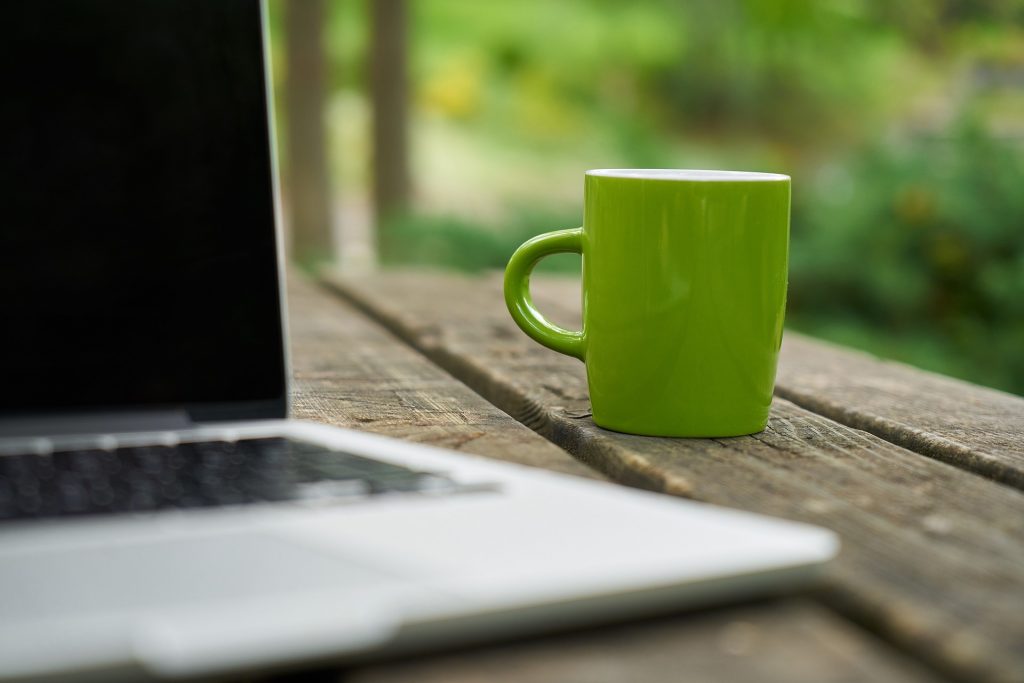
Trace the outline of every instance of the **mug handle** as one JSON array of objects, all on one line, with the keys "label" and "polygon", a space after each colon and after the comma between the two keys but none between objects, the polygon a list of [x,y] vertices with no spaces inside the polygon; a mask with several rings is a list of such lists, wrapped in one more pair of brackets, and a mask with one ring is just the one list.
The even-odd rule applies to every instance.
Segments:
[{"label": "mug handle", "polygon": [[529,287],[530,276],[537,263],[544,257],[559,253],[582,253],[583,228],[574,228],[547,233],[535,237],[522,244],[513,254],[505,270],[504,283],[504,296],[507,307],[516,324],[529,336],[539,343],[555,351],[584,360],[585,348],[583,333],[564,329],[548,321],[534,306]]}]

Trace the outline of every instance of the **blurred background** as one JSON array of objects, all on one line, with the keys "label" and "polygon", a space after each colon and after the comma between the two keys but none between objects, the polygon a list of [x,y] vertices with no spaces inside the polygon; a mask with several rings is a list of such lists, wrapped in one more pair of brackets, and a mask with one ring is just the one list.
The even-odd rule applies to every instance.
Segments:
[{"label": "blurred background", "polygon": [[[476,271],[502,268],[515,247],[531,235],[581,224],[583,171],[602,167],[712,168],[782,172],[793,176],[792,247],[788,327],[954,376],[1024,395],[1024,0],[630,0],[517,0],[513,2],[454,0],[269,0],[284,199],[292,259],[309,268],[328,263],[351,272],[405,265]],[[543,266],[549,272],[579,273],[579,257],[559,255]]]}]

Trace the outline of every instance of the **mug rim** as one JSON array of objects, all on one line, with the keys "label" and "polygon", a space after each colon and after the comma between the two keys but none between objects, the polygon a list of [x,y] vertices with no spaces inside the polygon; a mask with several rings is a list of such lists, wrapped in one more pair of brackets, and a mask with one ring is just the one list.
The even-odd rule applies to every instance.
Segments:
[{"label": "mug rim", "polygon": [[684,182],[736,182],[751,181],[756,182],[791,181],[790,176],[784,174],[748,171],[717,170],[703,169],[669,169],[608,168],[604,169],[592,169],[585,172],[586,176],[641,180]]}]

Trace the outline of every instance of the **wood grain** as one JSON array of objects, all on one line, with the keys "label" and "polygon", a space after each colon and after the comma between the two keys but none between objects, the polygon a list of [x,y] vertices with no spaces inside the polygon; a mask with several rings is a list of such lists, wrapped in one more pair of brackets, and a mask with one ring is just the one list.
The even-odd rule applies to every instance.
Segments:
[{"label": "wood grain", "polygon": [[840,683],[935,680],[935,676],[902,658],[849,623],[837,625],[835,615],[807,601],[790,600],[721,610],[627,626],[620,626],[402,662],[371,666],[344,677],[348,683],[519,683],[527,681],[570,683],[664,683],[672,680],[693,683],[720,683],[727,681],[770,683]]},{"label": "wood grain", "polygon": [[[297,277],[289,282],[290,321],[293,362],[293,414],[298,417],[461,450],[470,453],[591,477],[602,476],[504,413],[351,306]],[[763,679],[764,657],[771,660],[772,681],[930,681],[938,679],[835,614],[790,597],[755,606],[703,611],[638,627],[624,625],[577,636],[564,636],[511,646],[521,671],[514,679],[525,683],[553,680],[549,671],[586,673],[584,658],[589,656],[587,643],[611,653],[644,680],[675,680],[675,676],[645,665],[651,651],[666,647],[663,657],[674,657],[673,652],[699,654],[700,672],[709,680],[725,683]],[[416,681],[427,675],[437,680],[490,680],[507,659],[508,650],[496,645],[464,651],[458,664],[445,659],[412,659],[401,665],[383,665],[346,672],[345,679]],[[564,643],[577,649],[562,658],[558,654]],[[528,667],[524,660],[537,658],[536,666]]]},{"label": "wood grain", "polygon": [[292,364],[292,416],[522,464],[593,478],[602,476],[553,444],[524,427],[372,321],[298,276],[289,279],[289,309]]},{"label": "wood grain", "polygon": [[895,362],[881,360],[865,354],[817,341],[796,333],[787,333],[780,360],[777,394],[814,411],[848,425],[859,428],[915,451],[1024,490],[1024,399],[1012,395],[923,371]]},{"label": "wood grain", "polygon": [[[469,281],[448,275],[389,274],[354,280],[331,280],[341,292],[499,407],[620,482],[741,508],[822,524],[840,533],[845,548],[829,572],[828,602],[906,650],[965,680],[1024,681],[1024,504],[1024,494],[895,445],[866,432],[843,425],[777,398],[768,429],[759,435],[729,439],[665,439],[630,436],[602,430],[591,422],[583,364],[535,345],[516,328],[504,310],[499,283],[492,279]],[[544,302],[545,312],[552,312],[556,302]],[[564,308],[556,313],[564,319],[573,314]]]},{"label": "wood grain", "polygon": [[[943,376],[787,331],[783,341],[775,394],[837,422],[870,432],[900,446],[1018,488],[1024,488],[1024,398]],[[579,330],[580,308],[579,280],[573,278],[535,278],[532,289],[540,307],[546,311],[548,303],[556,303],[565,324]]]}]

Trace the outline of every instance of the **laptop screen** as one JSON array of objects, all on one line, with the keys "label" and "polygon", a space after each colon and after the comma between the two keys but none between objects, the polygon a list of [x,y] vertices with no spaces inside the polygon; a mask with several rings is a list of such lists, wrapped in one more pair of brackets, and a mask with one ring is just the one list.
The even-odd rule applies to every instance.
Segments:
[{"label": "laptop screen", "polygon": [[258,0],[27,0],[4,5],[4,39],[0,44],[0,299],[0,415],[36,412],[182,407],[221,406],[212,412],[225,417],[225,404],[275,405],[270,415],[284,411],[285,373],[275,238],[275,217],[260,4]]}]

